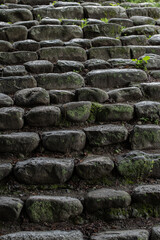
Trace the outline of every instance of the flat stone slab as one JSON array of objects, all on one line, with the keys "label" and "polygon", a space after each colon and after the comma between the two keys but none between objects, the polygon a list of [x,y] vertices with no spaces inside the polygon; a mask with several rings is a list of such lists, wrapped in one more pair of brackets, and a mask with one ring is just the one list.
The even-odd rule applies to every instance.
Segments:
[{"label": "flat stone slab", "polygon": [[49,94],[46,90],[40,87],[35,87],[37,88],[29,88],[23,89],[17,92],[16,93],[14,97],[15,99],[15,104],[19,106],[31,106],[44,105],[48,105],[50,101]]},{"label": "flat stone slab", "polygon": [[64,153],[74,151],[81,151],[85,146],[86,140],[86,136],[84,132],[80,130],[59,130],[61,131],[44,132],[42,135],[42,142],[44,147],[48,150],[54,152],[60,152]]},{"label": "flat stone slab", "polygon": [[7,41],[4,40],[0,40],[0,51],[3,52],[1,51],[5,52],[9,52],[13,50],[13,47],[11,43]]},{"label": "flat stone slab", "polygon": [[145,96],[146,97],[151,100],[158,100],[159,102],[160,98],[160,83],[158,82],[154,82],[150,83],[143,83],[140,85],[143,93]]},{"label": "flat stone slab", "polygon": [[85,128],[84,131],[86,134],[89,144],[93,146],[104,146],[121,142],[123,142],[127,139],[128,133],[127,129],[125,128],[126,127],[109,124],[107,125],[101,125]]},{"label": "flat stone slab", "polygon": [[84,81],[83,77],[79,74],[74,72],[68,72],[66,73],[56,73],[40,74],[35,76],[36,81],[37,79],[37,83],[38,87],[40,87],[44,88],[48,90],[52,90],[69,89],[75,89],[84,86]]},{"label": "flat stone slab", "polygon": [[[118,58],[129,59],[131,58],[130,51],[130,47],[128,46],[104,46],[102,47],[94,47],[90,48],[88,52],[89,52],[89,59],[101,59],[106,61],[113,58]],[[145,53],[144,51],[143,55]],[[129,69],[127,70],[132,70],[130,69]]]},{"label": "flat stone slab", "polygon": [[9,65],[3,68],[3,75],[4,77],[15,76],[24,76],[28,74],[24,66],[22,65],[17,65],[9,66]]},{"label": "flat stone slab", "polygon": [[14,129],[21,129],[23,126],[24,122],[23,118],[24,114],[24,110],[22,108],[14,107],[6,107],[4,108],[0,108],[0,128],[1,130]]},{"label": "flat stone slab", "polygon": [[29,32],[29,38],[30,38],[37,41],[52,40],[59,39],[63,41],[68,41],[74,38],[82,38],[83,36],[83,32],[81,28],[75,25],[38,25],[40,26],[35,26],[30,29]]},{"label": "flat stone slab", "polygon": [[26,51],[17,51],[13,52],[0,52],[0,64],[3,64],[8,65],[8,63],[11,64],[16,64],[16,65],[25,63],[26,62],[31,61],[38,60],[38,56],[36,52]]},{"label": "flat stone slab", "polygon": [[22,162],[19,162],[15,165],[14,170],[14,174],[16,178],[20,183],[31,184],[50,184],[63,183],[67,181],[72,175],[74,167],[74,159],[64,159],[52,158],[42,157],[38,157],[36,158],[32,158]]},{"label": "flat stone slab", "polygon": [[8,26],[10,27],[5,27],[0,29],[0,39],[11,42],[22,41],[20,40],[25,40],[27,39],[28,31],[26,27],[24,26],[13,25],[12,27]]},{"label": "flat stone slab", "polygon": [[47,7],[45,6],[34,8],[33,11],[34,18],[38,20],[40,15],[42,19],[43,18],[46,17],[46,16],[50,18],[63,19],[76,19],[74,18],[82,19],[84,18],[83,9],[81,6],[72,6],[58,7],[54,8],[53,6],[48,5]]},{"label": "flat stone slab", "polygon": [[64,103],[71,102],[75,100],[75,94],[73,92],[64,90],[51,90],[49,91],[50,97],[50,102],[53,103]]},{"label": "flat stone slab", "polygon": [[128,88],[123,88],[112,90],[108,92],[107,92],[109,96],[109,99],[115,102],[122,102],[131,101],[140,100],[142,97],[143,96],[141,90],[137,87],[126,87]]},{"label": "flat stone slab", "polygon": [[124,191],[111,189],[103,188],[101,189],[100,189],[89,192],[85,198],[85,201],[86,211],[89,213],[97,215],[98,213],[98,212],[102,211],[104,212],[111,208],[125,208],[129,206],[131,202],[131,197],[128,193]]},{"label": "flat stone slab", "polygon": [[30,75],[25,75],[27,76],[18,76],[2,77],[0,79],[0,91],[1,93],[12,94],[18,91],[19,90],[26,88],[33,88],[37,86],[37,83],[34,77]]},{"label": "flat stone slab", "polygon": [[23,200],[22,202],[19,198],[5,197],[0,197],[0,220],[3,221],[14,221],[18,219],[22,209],[23,205]]},{"label": "flat stone slab", "polygon": [[24,65],[27,71],[35,74],[38,73],[36,74],[44,73],[48,73],[53,71],[53,64],[50,62],[46,60],[36,60],[38,61],[34,61],[26,62]]},{"label": "flat stone slab", "polygon": [[0,17],[1,21],[8,22],[12,22],[12,23],[20,21],[28,21],[33,19],[33,17],[31,11],[27,9],[0,9]]},{"label": "flat stone slab", "polygon": [[12,169],[12,164],[8,163],[2,163],[4,164],[0,164],[0,181],[4,178],[6,177],[11,173]]},{"label": "flat stone slab", "polygon": [[122,230],[116,231],[118,230],[112,231],[107,231],[98,233],[91,236],[91,240],[98,240],[102,239],[107,240],[125,240],[148,240],[149,238],[149,232],[146,230],[140,229],[137,229],[133,230]]},{"label": "flat stone slab", "polygon": [[90,115],[91,107],[92,106],[91,102],[87,101],[81,101],[77,102],[73,102],[64,104],[62,107],[63,114],[66,119],[72,122],[83,122],[87,121]]},{"label": "flat stone slab", "polygon": [[132,106],[128,104],[105,104],[101,107],[99,107],[97,112],[96,117],[97,121],[103,122],[116,121],[130,121],[132,118],[133,120],[134,110],[133,106]]},{"label": "flat stone slab", "polygon": [[93,47],[109,46],[119,46],[121,45],[121,41],[119,39],[111,38],[113,37],[108,37],[102,36],[104,37],[100,36],[102,37],[97,37],[92,39],[91,42]]},{"label": "flat stone slab", "polygon": [[139,102],[134,105],[135,109],[136,117],[141,120],[142,119],[148,119],[154,121],[152,120],[156,120],[159,119],[160,115],[160,104],[159,102],[147,101],[141,101],[143,102]]},{"label": "flat stone slab", "polygon": [[110,19],[111,18],[125,18],[127,17],[126,12],[127,11],[123,8],[119,6],[84,6],[84,8],[86,15],[87,18],[97,19],[106,18]]},{"label": "flat stone slab", "polygon": [[27,239],[27,238],[31,240],[35,240],[39,239],[44,240],[52,240],[56,239],[57,240],[61,240],[63,236],[63,239],[66,240],[83,240],[83,236],[81,232],[79,231],[61,231],[58,230],[54,231],[32,231],[28,232],[26,231],[9,234],[1,236],[1,240],[18,240]]},{"label": "flat stone slab", "polygon": [[92,180],[105,177],[108,176],[114,167],[114,163],[113,162],[109,157],[105,156],[104,156],[92,155],[94,156],[89,156],[87,157],[81,162],[76,166],[76,171],[79,176],[84,179],[92,179]]},{"label": "flat stone slab", "polygon": [[145,35],[149,37],[151,35],[159,34],[160,32],[160,28],[159,26],[149,25],[143,25],[139,26],[136,26],[124,29],[122,32],[122,36],[137,35]]},{"label": "flat stone slab", "polygon": [[[45,47],[39,50],[38,53],[40,57],[40,60],[48,60],[52,62],[57,62],[59,60],[65,60],[78,61],[83,62],[87,60],[87,56],[86,52],[83,48],[79,47],[67,46],[65,47],[60,46],[56,47]],[[1,58],[1,53],[0,55],[0,60]],[[1,59],[0,61],[1,63]]]},{"label": "flat stone slab", "polygon": [[34,51],[34,52],[38,51],[40,47],[40,43],[30,39],[28,39],[21,41],[17,41],[13,43],[13,48],[19,51]]},{"label": "flat stone slab", "polygon": [[54,72],[58,72],[60,73],[65,72],[69,72],[74,70],[75,71],[80,72],[84,69],[84,65],[81,62],[77,61],[60,60],[59,60],[58,60],[56,64],[55,66],[54,64]]},{"label": "flat stone slab", "polygon": [[154,125],[136,125],[134,128],[130,138],[131,146],[132,149],[140,149],[138,150],[147,149],[159,149],[160,145],[160,126]]},{"label": "flat stone slab", "polygon": [[83,29],[85,39],[86,38],[90,39],[95,38],[100,36],[109,37],[115,38],[120,36],[121,30],[121,26],[117,24],[110,23],[108,24],[96,24],[86,25]]},{"label": "flat stone slab", "polygon": [[13,153],[17,152],[20,153],[27,153],[31,152],[36,149],[38,145],[40,140],[38,135],[37,133],[29,132],[19,132],[17,133],[5,134],[1,134],[0,137],[0,152],[7,153]]},{"label": "flat stone slab", "polygon": [[117,157],[117,168],[120,174],[127,179],[130,179],[134,181],[140,180],[140,181],[144,179],[149,177],[156,178],[160,178],[160,173],[159,175],[160,169],[160,156],[159,154],[147,153],[137,150],[124,154]]},{"label": "flat stone slab", "polygon": [[147,76],[145,72],[141,70],[133,69],[107,69],[105,70],[94,70],[90,72],[86,75],[86,80],[88,84],[94,87],[105,88],[112,88],[123,87],[128,86],[129,83],[140,82],[144,82],[147,80]]},{"label": "flat stone slab", "polygon": [[132,197],[134,203],[145,204],[150,204],[154,206],[155,205],[160,205],[160,185],[156,184],[152,185],[142,185],[137,187],[133,190]]},{"label": "flat stone slab", "polygon": [[75,94],[78,99],[78,101],[89,101],[102,103],[108,100],[109,96],[108,98],[108,93],[105,91],[98,88],[94,88],[84,87],[86,88],[82,88],[76,89],[76,90]]},{"label": "flat stone slab", "polygon": [[160,9],[156,7],[149,7],[145,6],[141,7],[137,6],[139,7],[133,7],[132,9],[132,7],[126,10],[128,17],[137,16],[145,16],[155,18],[160,18]]},{"label": "flat stone slab", "polygon": [[26,204],[26,210],[30,221],[38,223],[39,222],[57,222],[66,221],[71,217],[75,217],[81,214],[83,210],[83,207],[80,201],[76,198],[67,197],[61,196],[32,196],[27,199]]},{"label": "flat stone slab", "polygon": [[41,106],[33,108],[29,111],[28,111],[26,115],[25,114],[27,124],[30,126],[40,127],[44,127],[55,126],[60,122],[61,116],[61,112],[59,107],[51,106]]}]

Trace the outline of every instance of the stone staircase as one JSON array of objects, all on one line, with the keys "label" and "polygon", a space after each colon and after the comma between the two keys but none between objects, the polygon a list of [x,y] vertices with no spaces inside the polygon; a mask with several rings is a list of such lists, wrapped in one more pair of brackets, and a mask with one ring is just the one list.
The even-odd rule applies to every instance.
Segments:
[{"label": "stone staircase", "polygon": [[160,240],[160,88],[160,2],[144,2],[138,3],[114,1],[79,1],[23,0],[1,0],[0,4],[0,240],[102,240]]}]

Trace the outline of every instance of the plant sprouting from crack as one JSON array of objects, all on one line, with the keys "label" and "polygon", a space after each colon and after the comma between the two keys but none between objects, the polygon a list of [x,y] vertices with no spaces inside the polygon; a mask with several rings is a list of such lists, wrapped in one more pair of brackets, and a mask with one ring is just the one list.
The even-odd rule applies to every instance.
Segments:
[{"label": "plant sprouting from crack", "polygon": [[146,56],[141,59],[132,59],[132,62],[133,60],[136,64],[136,68],[142,69],[146,71],[147,69],[147,63],[150,58],[150,56]]}]

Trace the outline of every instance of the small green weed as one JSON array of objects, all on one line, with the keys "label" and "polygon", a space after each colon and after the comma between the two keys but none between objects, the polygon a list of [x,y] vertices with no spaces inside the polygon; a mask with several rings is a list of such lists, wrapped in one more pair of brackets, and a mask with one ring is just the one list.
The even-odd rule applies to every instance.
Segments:
[{"label": "small green weed", "polygon": [[80,26],[82,29],[86,26],[87,26],[87,19],[82,19],[83,22],[82,22]]},{"label": "small green weed", "polygon": [[100,20],[106,23],[108,23],[109,20],[106,18],[101,18]]},{"label": "small green weed", "polygon": [[137,60],[139,59],[132,59],[132,61],[136,62],[136,68],[142,69],[146,71],[147,69],[146,64],[147,66],[147,63],[150,58],[149,56],[145,56],[144,58]]}]

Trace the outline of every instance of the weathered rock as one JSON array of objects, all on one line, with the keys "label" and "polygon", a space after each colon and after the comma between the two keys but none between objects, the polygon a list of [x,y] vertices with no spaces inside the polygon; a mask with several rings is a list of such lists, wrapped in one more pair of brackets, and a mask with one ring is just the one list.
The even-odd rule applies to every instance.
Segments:
[{"label": "weathered rock", "polygon": [[105,88],[111,88],[128,86],[130,84],[128,83],[138,82],[142,82],[147,80],[147,76],[145,72],[141,70],[133,69],[110,69],[108,70],[97,70],[89,72],[86,76],[87,83],[92,86],[94,87]]},{"label": "weathered rock", "polygon": [[160,34],[155,34],[157,35],[153,35],[150,39],[149,37],[148,43],[149,41],[149,44],[154,45],[160,45]]},{"label": "weathered rock", "polygon": [[18,90],[26,88],[33,88],[37,86],[37,83],[33,76],[27,75],[25,76],[16,76],[6,77],[0,78],[0,91],[1,93],[12,94],[16,92]]},{"label": "weathered rock", "polygon": [[83,37],[83,33],[81,28],[77,26],[73,25],[38,25],[40,26],[35,26],[30,29],[29,32],[29,37],[34,40],[39,41],[48,40],[52,40],[59,39],[63,41],[69,41],[70,39],[77,38],[81,38]]},{"label": "weathered rock", "polygon": [[160,156],[159,154],[147,153],[141,151],[135,150],[117,157],[117,167],[120,174],[126,178],[135,181],[139,180],[141,181],[147,177],[160,178],[160,170],[159,172],[160,166]]},{"label": "weathered rock", "polygon": [[18,41],[13,44],[13,46],[16,50],[21,51],[36,51],[40,48],[40,44],[37,42],[33,40],[28,39],[23,41]]},{"label": "weathered rock", "polygon": [[30,28],[39,24],[39,22],[35,20],[32,20],[28,21],[19,21],[14,23],[14,25],[22,25],[26,27],[27,29],[31,29]]},{"label": "weathered rock", "polygon": [[63,46],[64,46],[64,42],[59,39],[55,39],[57,40],[49,40],[41,41],[40,44],[41,48],[48,47]]},{"label": "weathered rock", "polygon": [[[160,55],[154,54],[148,53],[150,54],[144,54],[143,56],[139,57],[138,61],[139,60],[142,60],[142,63],[144,63],[144,67],[149,70],[156,69],[154,70],[159,69],[160,69]],[[143,59],[146,59],[144,58],[146,57],[150,58],[147,60],[147,64]]]},{"label": "weathered rock", "polygon": [[33,9],[33,14],[35,19],[39,19],[39,16],[41,16],[41,18],[47,17],[59,19],[76,19],[74,18],[82,19],[84,18],[83,9],[81,6],[74,6],[58,7],[54,8],[54,7],[49,5],[47,6],[43,6],[39,8],[39,7]]},{"label": "weathered rock", "polygon": [[38,61],[34,61],[26,62],[24,65],[27,71],[33,73],[37,74],[42,73],[48,73],[53,71],[53,64],[50,62],[46,60],[36,60]]},{"label": "weathered rock", "polygon": [[121,18],[112,18],[110,19],[109,19],[108,23],[115,23],[120,25],[124,27],[132,27],[133,25],[133,21],[131,19]]},{"label": "weathered rock", "polygon": [[144,17],[140,16],[134,16],[130,18],[133,22],[135,26],[142,25],[147,25],[148,24],[155,25],[155,20],[153,18],[149,17],[142,16]]},{"label": "weathered rock", "polygon": [[85,67],[86,68],[91,71],[92,70],[102,69],[106,69],[111,68],[111,66],[107,61],[100,59],[90,59],[88,60],[84,63]]},{"label": "weathered rock", "polygon": [[159,26],[149,25],[142,25],[140,26],[136,26],[124,29],[122,32],[122,36],[135,35],[146,35],[148,38],[151,34],[152,35],[159,33],[160,33],[160,28]]},{"label": "weathered rock", "polygon": [[155,7],[141,7],[143,8],[137,7],[132,7],[134,8],[130,8],[126,10],[128,17],[137,16],[145,16],[153,18],[159,18],[160,16],[160,12],[159,8]]},{"label": "weathered rock", "polygon": [[154,70],[150,71],[150,74],[151,78],[155,79],[155,81],[160,79],[160,70]]},{"label": "weathered rock", "polygon": [[5,94],[1,93],[0,94],[0,107],[8,107],[13,105],[13,101],[12,98]]},{"label": "weathered rock", "polygon": [[7,22],[11,22],[13,23],[19,21],[28,21],[33,19],[33,17],[31,11],[27,9],[0,9],[0,17],[1,21]]},{"label": "weathered rock", "polygon": [[84,65],[81,62],[77,61],[72,61],[62,60],[58,60],[56,64],[54,66],[54,72],[59,72],[59,73],[72,71],[79,72],[83,70],[84,69]]},{"label": "weathered rock", "polygon": [[127,17],[125,9],[121,7],[117,6],[84,6],[84,10],[87,18],[93,18],[97,19],[106,18],[110,19],[111,18],[125,18]]},{"label": "weathered rock", "polygon": [[108,125],[102,125],[85,128],[84,130],[86,134],[89,144],[93,146],[104,146],[121,142],[123,142],[127,139],[128,133],[127,129],[126,128],[122,126],[118,126],[110,124]]},{"label": "weathered rock", "polygon": [[18,51],[16,52],[0,52],[0,64],[3,64],[8,65],[8,63],[11,64],[15,64],[17,65],[25,62],[37,60],[38,58],[38,56],[36,52],[22,51]]},{"label": "weathered rock", "polygon": [[[38,5],[44,5],[44,0],[35,0],[34,2],[31,0],[20,0],[21,5],[22,4],[25,4],[33,6]],[[45,4],[49,4],[51,1],[52,0],[45,0]]]},{"label": "weathered rock", "polygon": [[61,24],[60,20],[52,18],[46,17],[44,18],[40,21],[40,25],[60,25]]},{"label": "weathered rock", "polygon": [[42,157],[38,157],[36,158],[32,158],[22,162],[18,162],[14,168],[14,174],[16,178],[20,183],[31,184],[50,184],[63,183],[67,181],[72,175],[74,167],[74,160],[72,159],[61,159]]},{"label": "weathered rock", "polygon": [[11,172],[12,170],[12,165],[9,163],[2,163],[4,164],[0,164],[0,181],[4,178],[8,176]]},{"label": "weathered rock", "polygon": [[29,126],[44,127],[54,126],[57,125],[60,120],[61,114],[61,112],[59,108],[54,106],[39,106],[41,107],[36,107],[31,109],[26,115],[26,119],[27,123]]},{"label": "weathered rock", "polygon": [[131,146],[132,149],[158,149],[160,146],[160,127],[156,125],[136,125],[133,130],[132,134],[130,138]]},{"label": "weathered rock", "polygon": [[83,26],[84,23],[85,25],[85,21],[84,20],[70,19],[63,19],[61,23],[63,25],[72,25]]},{"label": "weathered rock", "polygon": [[131,202],[131,197],[128,193],[124,191],[111,189],[103,188],[101,189],[95,190],[88,193],[85,199],[85,201],[86,211],[91,214],[102,217],[106,219],[107,219],[108,216],[106,214],[108,209],[117,208],[125,208],[129,206]]},{"label": "weathered rock", "polygon": [[113,38],[109,37],[95,37],[97,38],[93,38],[91,41],[93,47],[108,46],[120,46],[121,44],[120,40],[118,39]]},{"label": "weathered rock", "polygon": [[[48,60],[52,62],[57,62],[59,60],[65,60],[78,61],[82,61],[82,62],[87,60],[87,57],[86,52],[83,48],[77,47],[71,47],[67,46],[69,47],[50,47],[46,48],[46,47],[39,50],[40,61],[41,60]],[[1,54],[0,56],[0,64],[1,62]]]},{"label": "weathered rock", "polygon": [[108,176],[114,167],[114,163],[113,162],[109,157],[104,156],[92,155],[94,156],[89,156],[84,159],[82,163],[81,161],[76,167],[76,171],[79,176],[84,179],[93,179],[91,180],[102,178]]},{"label": "weathered rock", "polygon": [[75,99],[75,94],[70,91],[60,90],[50,90],[49,92],[50,98],[50,102],[55,104],[56,103],[62,103],[73,102]]},{"label": "weathered rock", "polygon": [[65,197],[53,196],[55,197],[49,196],[32,196],[34,197],[29,197],[26,202],[26,210],[29,217],[30,221],[35,222],[54,222],[67,221],[69,218],[74,217],[82,213],[83,209],[83,207],[81,203],[78,199],[69,197]]},{"label": "weathered rock", "polygon": [[53,152],[60,152],[64,153],[72,151],[81,151],[85,146],[86,141],[86,137],[84,132],[80,130],[79,131],[73,130],[61,130],[59,131],[45,132],[42,134],[42,138],[43,146],[47,149]]},{"label": "weathered rock", "polygon": [[54,6],[54,7],[58,7],[71,6],[78,6],[81,4],[77,2],[72,1],[74,2],[67,2],[59,1],[55,3]]},{"label": "weathered rock", "polygon": [[133,119],[134,109],[131,105],[125,104],[106,104],[104,105],[98,109],[96,117],[97,121],[103,122],[116,121],[128,121],[132,119]]},{"label": "weathered rock", "polygon": [[23,122],[24,110],[22,108],[12,107],[3,107],[5,108],[0,108],[0,128],[1,130],[14,129],[21,129],[23,127],[24,121]]},{"label": "weathered rock", "polygon": [[108,96],[107,92],[106,92],[103,90],[96,88],[91,88],[87,87],[85,88],[81,88],[77,89],[75,93],[78,100],[79,101],[89,101],[103,103],[108,100]]},{"label": "weathered rock", "polygon": [[18,198],[6,197],[1,196],[0,199],[0,220],[3,221],[12,221],[17,220],[21,212],[23,206],[23,202],[19,199]]},{"label": "weathered rock", "polygon": [[23,40],[25,40],[27,37],[28,32],[26,27],[24,26],[13,25],[12,27],[5,27],[0,29],[0,36],[1,40],[10,41],[8,42],[13,42]]},{"label": "weathered rock", "polygon": [[15,104],[19,106],[29,106],[44,105],[48,105],[50,101],[49,94],[45,89],[38,87],[36,88],[28,88],[21,90],[17,92],[16,93],[14,97],[15,97]]},{"label": "weathered rock", "polygon": [[81,232],[79,231],[61,231],[58,230],[54,231],[32,231],[28,232],[26,231],[14,233],[6,235],[1,236],[1,239],[4,240],[20,240],[29,238],[31,240],[36,240],[38,237],[38,239],[47,240],[54,239],[59,240],[63,237],[64,240],[68,240],[72,239],[77,240],[83,240],[83,236]]},{"label": "weathered rock", "polygon": [[1,134],[0,137],[0,152],[7,153],[14,153],[18,152],[19,153],[27,153],[31,152],[36,149],[38,145],[40,140],[38,134],[31,132],[20,132],[16,133],[6,134]]},{"label": "weathered rock", "polygon": [[152,228],[151,233],[151,240],[159,240],[160,238],[160,227],[158,226],[156,226]]},{"label": "weathered rock", "polygon": [[133,35],[129,36],[124,36],[120,38],[121,41],[123,46],[132,45],[143,45],[141,46],[145,45],[143,46],[147,45],[148,40],[146,36],[144,35]]},{"label": "weathered rock", "polygon": [[137,229],[135,230],[118,230],[120,231],[115,230],[113,231],[109,231],[97,233],[91,236],[91,240],[98,240],[102,239],[109,240],[116,240],[114,239],[119,240],[123,239],[126,240],[133,240],[133,239],[137,240],[141,239],[142,240],[148,240],[149,238],[149,232],[146,230],[141,229]]},{"label": "weathered rock", "polygon": [[106,47],[94,47],[90,49],[89,50],[89,59],[96,58],[104,60],[106,60],[106,61],[111,58],[117,58],[130,59],[130,47],[126,46],[128,47],[119,46],[115,46],[109,47],[110,46]]},{"label": "weathered rock", "polygon": [[62,110],[63,108],[63,113],[66,119],[72,122],[83,122],[87,121],[88,117],[89,119],[91,108],[91,102],[83,101],[79,101],[81,102],[73,102],[64,104]]},{"label": "weathered rock", "polygon": [[117,24],[109,23],[111,24],[96,24],[86,25],[83,29],[85,39],[86,38],[92,39],[93,38],[101,36],[110,37],[115,38],[120,36],[121,30],[121,26]]},{"label": "weathered rock", "polygon": [[146,46],[140,46],[130,45],[131,58],[136,59],[137,59],[146,53]]},{"label": "weathered rock", "polygon": [[132,198],[134,203],[147,204],[156,205],[158,204],[159,206],[160,194],[160,185],[156,184],[154,185],[142,185],[135,188],[132,194]]},{"label": "weathered rock", "polygon": [[160,115],[160,103],[158,102],[147,101],[143,101],[138,103],[137,103],[133,106],[135,106],[135,111],[137,118],[141,119],[141,118],[145,119],[154,120],[159,119]]},{"label": "weathered rock", "polygon": [[108,62],[111,66],[113,68],[127,68],[134,67],[136,66],[136,62],[130,59],[118,58],[111,58],[113,59],[109,59]]},{"label": "weathered rock", "polygon": [[7,66],[3,68],[3,75],[4,77],[13,76],[22,76],[27,75],[27,72],[24,66],[22,65],[14,65],[12,66]]},{"label": "weathered rock", "polygon": [[63,74],[55,73],[44,74],[36,75],[35,78],[36,78],[38,87],[42,87],[48,90],[57,89],[57,90],[62,89],[76,89],[76,88],[84,86],[84,80],[82,76],[74,72],[68,72],[66,73],[61,73]]},{"label": "weathered rock", "polygon": [[138,100],[142,98],[142,93],[140,89],[136,87],[127,87],[129,88],[124,88],[112,90],[106,93],[109,95],[109,99],[115,102],[120,102],[133,101]]},{"label": "weathered rock", "polygon": [[7,41],[1,40],[0,41],[0,51],[3,52],[9,52],[13,50],[13,47],[11,43]]},{"label": "weathered rock", "polygon": [[[85,48],[83,49],[88,49],[92,47],[91,40],[89,39],[77,38],[73,38],[75,39],[71,39],[68,43],[68,45],[76,44],[80,47]],[[65,44],[66,46],[66,43]]]},{"label": "weathered rock", "polygon": [[153,83],[142,83],[141,86],[142,91],[145,96],[146,97],[153,100],[160,100],[160,83],[156,82],[151,82]]}]

